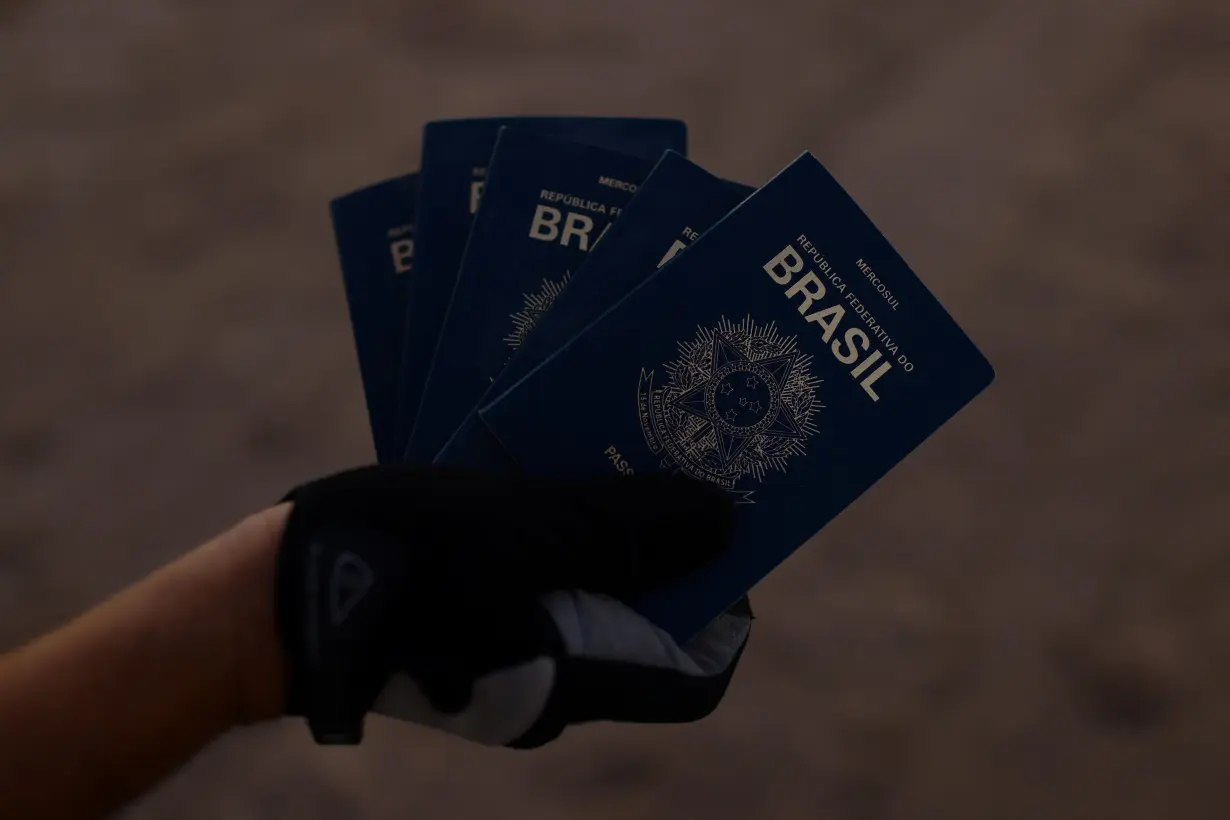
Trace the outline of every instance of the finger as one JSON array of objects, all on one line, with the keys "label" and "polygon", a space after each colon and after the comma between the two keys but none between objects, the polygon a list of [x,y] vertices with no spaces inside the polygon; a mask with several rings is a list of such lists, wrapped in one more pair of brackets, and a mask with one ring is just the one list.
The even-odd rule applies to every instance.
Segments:
[{"label": "finger", "polygon": [[627,600],[679,579],[703,567],[727,549],[734,526],[734,506],[729,496],[715,487],[681,476],[651,474],[626,477],[601,478],[556,484],[538,531],[530,534],[534,542],[526,545],[524,576],[527,580],[540,579],[539,590],[582,589]]},{"label": "finger", "polygon": [[472,682],[470,695],[462,708],[443,710],[415,679],[405,674],[396,674],[376,699],[374,709],[376,713],[430,727],[485,745],[502,746],[525,734],[540,718],[554,684],[557,664],[551,657],[541,656],[513,666],[497,669]]},{"label": "finger", "polygon": [[623,598],[639,595],[683,577],[710,562],[727,548],[734,525],[734,502],[718,488],[682,476],[659,474],[564,479],[528,478],[516,480],[436,469],[430,483],[431,505],[419,504],[420,515],[430,517],[457,507],[457,499],[465,499],[465,509],[440,522],[440,533],[450,544],[427,570],[484,599],[503,589],[514,595],[535,597],[550,590],[579,588]]},{"label": "finger", "polygon": [[411,634],[407,636],[397,671],[375,702],[374,712],[436,728],[483,744],[504,745],[525,733],[540,718],[554,684],[557,661],[562,651],[557,631],[547,611],[538,602],[526,601],[519,605],[478,613],[453,609],[433,613],[430,636],[422,636],[422,617],[406,623]]},{"label": "finger", "polygon": [[590,594],[582,591],[559,591],[544,596],[541,603],[558,630],[562,654],[569,659],[596,660],[661,669],[693,677],[717,676],[727,670],[748,638],[753,617],[746,596],[709,624],[685,644],[680,645],[666,632],[623,603],[610,597]]},{"label": "finger", "polygon": [[556,622],[563,647],[554,688],[541,716],[529,730],[510,745],[517,748],[534,748],[558,737],[564,726],[601,720],[640,723],[680,723],[696,721],[712,713],[724,698],[750,633],[751,611],[738,604],[713,622],[682,648],[671,637],[618,601],[581,592],[557,592],[545,597],[542,604]]},{"label": "finger", "polygon": [[294,500],[312,498],[313,525],[360,522],[411,544],[416,577],[433,578],[433,588],[449,592],[450,602],[482,605],[502,595],[533,597],[555,589],[579,588],[623,598],[636,596],[689,574],[715,558],[727,547],[734,524],[734,506],[728,495],[715,487],[682,476],[645,474],[580,479],[508,478],[435,468],[379,465],[350,471],[295,490]]}]

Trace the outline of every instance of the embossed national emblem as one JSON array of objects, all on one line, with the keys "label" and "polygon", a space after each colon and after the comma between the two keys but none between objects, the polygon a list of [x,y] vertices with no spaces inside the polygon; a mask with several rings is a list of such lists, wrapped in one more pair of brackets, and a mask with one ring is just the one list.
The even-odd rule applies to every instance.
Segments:
[{"label": "embossed national emblem", "polygon": [[523,308],[511,316],[513,330],[503,340],[507,346],[515,350],[521,347],[529,333],[562,292],[570,279],[571,272],[567,270],[561,279],[553,280],[544,278],[537,292],[523,294]]},{"label": "embossed national emblem", "polygon": [[[642,369],[638,389],[638,410],[643,433],[651,451],[663,458],[663,465],[676,467],[690,476],[733,490],[745,475],[760,480],[769,470],[786,471],[790,459],[805,452],[805,440],[816,430],[814,418],[822,406],[815,393],[820,381],[809,372],[812,356],[799,352],[795,337],[782,336],[773,323],[758,326],[749,316],[736,324],[723,317],[715,328],[700,328],[694,339],[679,344],[679,358],[661,367],[666,377],[655,385],[655,371]],[[742,491],[743,500],[751,502],[751,491]]]}]

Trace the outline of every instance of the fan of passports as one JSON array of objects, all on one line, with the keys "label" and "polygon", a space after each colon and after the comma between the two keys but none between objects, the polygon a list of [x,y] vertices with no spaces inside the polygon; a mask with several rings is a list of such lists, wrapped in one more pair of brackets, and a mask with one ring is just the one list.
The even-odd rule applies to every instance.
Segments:
[{"label": "fan of passports", "polygon": [[513,117],[435,121],[424,125],[419,170],[335,198],[331,211],[376,456],[379,461],[435,464],[507,475],[573,476],[665,471],[716,484],[736,500],[738,516],[733,548],[711,567],[634,605],[681,642],[691,636],[789,556],[993,381],[992,366],[818,159],[805,152],[758,187],[716,176],[688,158],[686,124],[673,118]]}]

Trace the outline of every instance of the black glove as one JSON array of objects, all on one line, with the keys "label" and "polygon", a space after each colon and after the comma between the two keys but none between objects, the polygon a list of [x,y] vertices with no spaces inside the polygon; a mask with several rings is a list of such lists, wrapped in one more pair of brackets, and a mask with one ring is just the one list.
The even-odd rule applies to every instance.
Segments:
[{"label": "black glove", "polygon": [[554,740],[569,724],[600,720],[652,723],[692,722],[709,714],[720,703],[750,633],[751,611],[745,598],[683,646],[622,603],[698,569],[726,548],[733,525],[733,507],[726,493],[688,478],[659,475],[572,480],[502,479],[409,466],[373,466],[341,473],[298,487],[286,497],[294,503],[279,549],[276,590],[280,633],[289,664],[287,714],[305,716],[318,743],[358,743],[365,713],[373,711],[431,726],[480,743],[528,748]]}]

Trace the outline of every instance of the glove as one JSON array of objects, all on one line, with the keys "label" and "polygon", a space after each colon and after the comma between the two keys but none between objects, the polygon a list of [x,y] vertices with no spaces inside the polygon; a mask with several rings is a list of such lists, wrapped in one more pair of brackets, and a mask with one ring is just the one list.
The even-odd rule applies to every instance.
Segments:
[{"label": "glove", "polygon": [[750,633],[752,612],[745,598],[682,646],[631,608],[627,603],[704,565],[726,548],[733,525],[733,505],[722,491],[685,477],[658,475],[615,476],[577,480],[503,479],[423,467],[379,465],[348,471],[300,486],[286,497],[294,503],[278,550],[276,592],[280,638],[289,663],[287,714],[305,717],[318,744],[359,743],[365,714],[372,711],[439,729],[482,744],[531,749],[556,739],[568,725],[601,720],[641,723],[682,723],[706,717],[721,702]]}]

